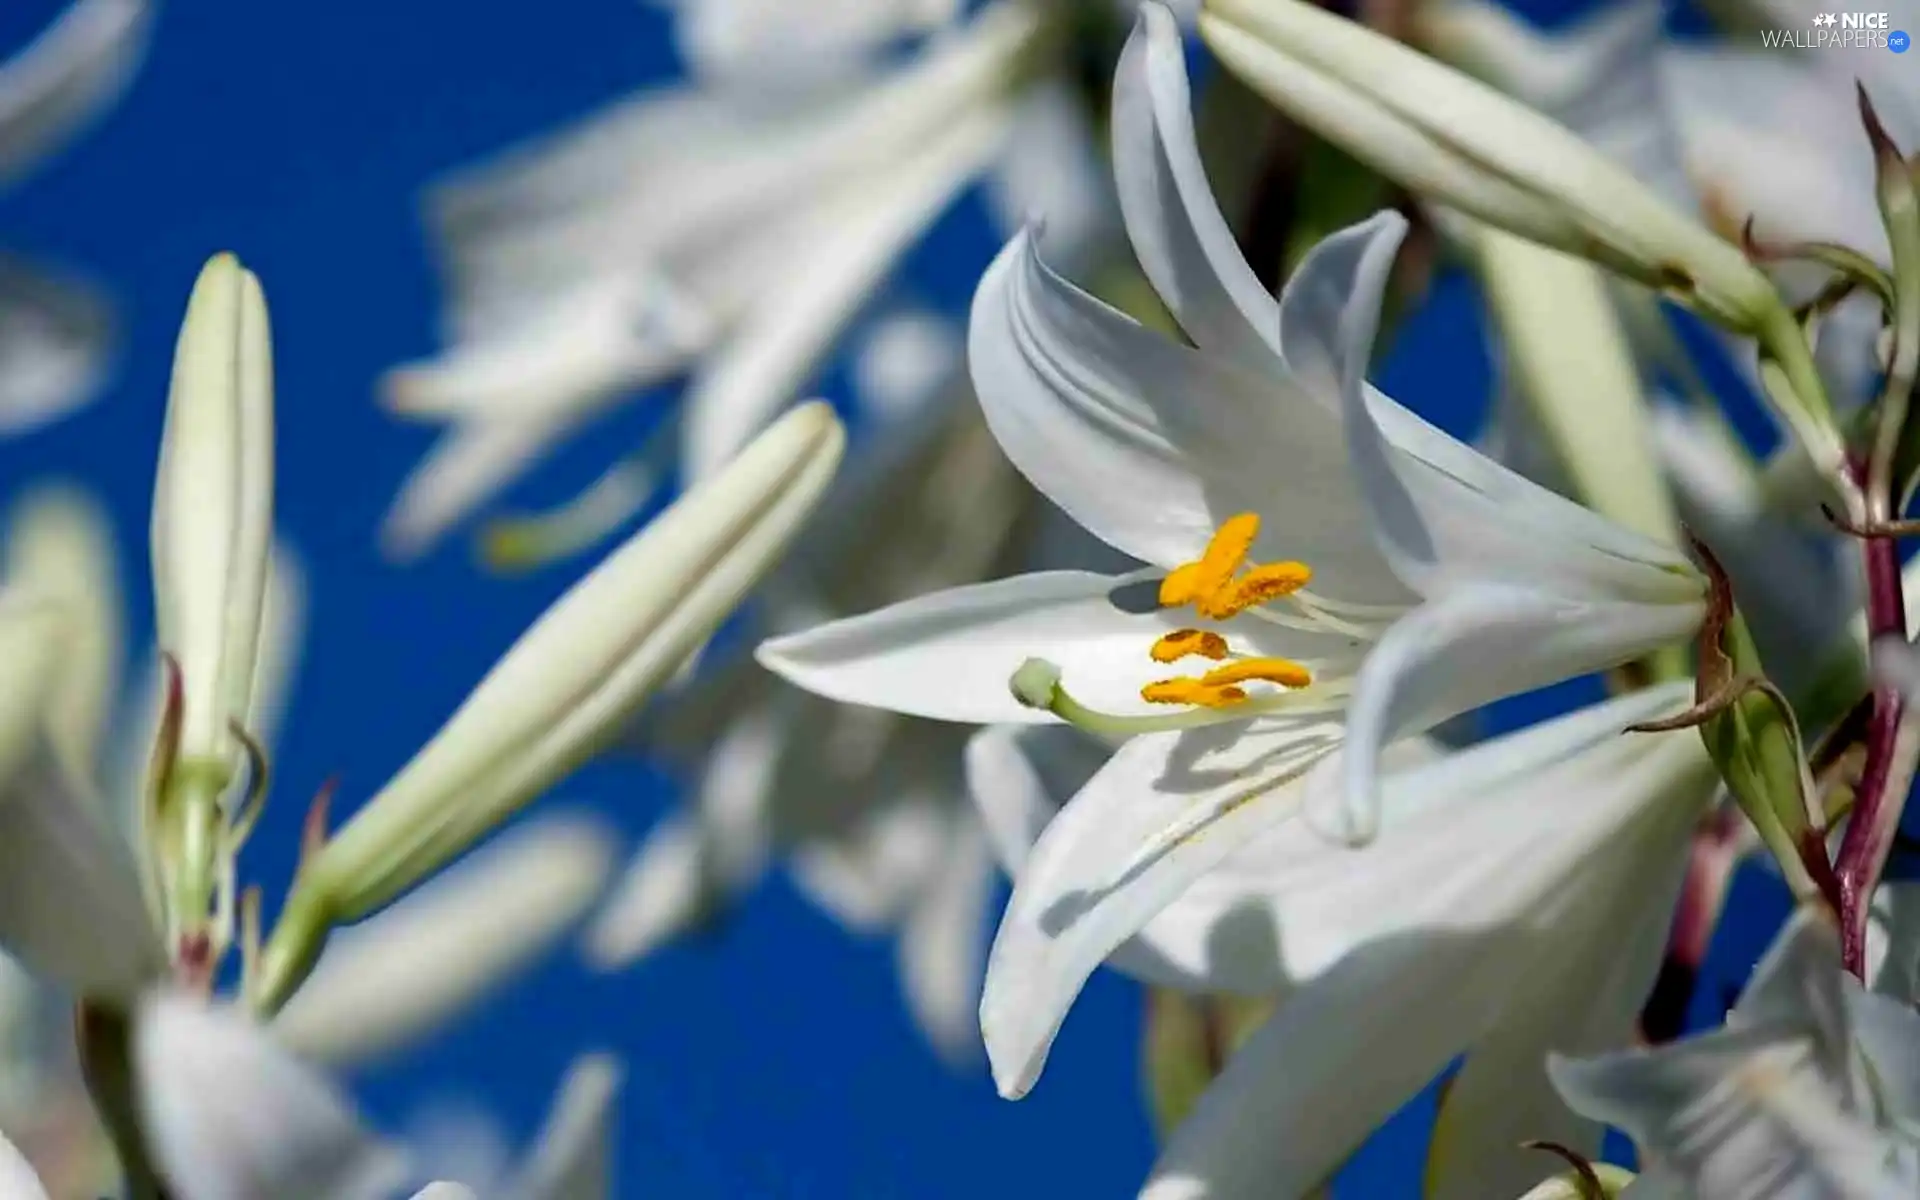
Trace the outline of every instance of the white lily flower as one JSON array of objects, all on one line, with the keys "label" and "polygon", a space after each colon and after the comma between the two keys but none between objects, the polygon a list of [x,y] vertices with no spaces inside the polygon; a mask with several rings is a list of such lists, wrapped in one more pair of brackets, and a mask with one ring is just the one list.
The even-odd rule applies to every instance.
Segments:
[{"label": "white lily flower", "polygon": [[1597,1157],[1601,1131],[1556,1103],[1543,1068],[1547,1050],[1625,1046],[1659,967],[1693,827],[1712,797],[1716,776],[1695,734],[1619,735],[1625,725],[1684,707],[1688,689],[1673,685],[1612,701],[1390,776],[1381,837],[1359,851],[1328,844],[1297,822],[1261,831],[1250,808],[1130,878],[1112,870],[1134,832],[1158,820],[1147,803],[1100,811],[1076,797],[1041,837],[1022,871],[993,953],[982,1015],[1003,1093],[1016,1094],[1036,1075],[1064,1007],[1099,960],[1130,934],[1189,968],[1186,986],[1280,996],[1277,1012],[1245,1043],[1168,1144],[1141,1194],[1148,1199],[1304,1196],[1328,1177],[1382,1122],[1456,1058],[1466,1058],[1443,1099],[1428,1156],[1426,1195],[1461,1200],[1518,1193],[1542,1175],[1537,1153],[1519,1148],[1527,1139],[1551,1140]]},{"label": "white lily flower", "polygon": [[1872,905],[1873,927],[1879,933],[1880,953],[1870,957],[1867,980],[1875,992],[1910,1005],[1920,1004],[1920,885],[1912,881],[1884,882],[1876,891]]},{"label": "white lily flower", "polygon": [[[0,189],[12,185],[77,135],[122,96],[150,40],[154,5],[148,0],[78,0],[28,46],[0,65]],[[91,398],[100,388],[113,331],[107,303],[94,285],[62,273],[47,273],[10,257],[0,258],[0,432],[19,433],[46,424]]]},{"label": "white lily flower", "polygon": [[109,304],[96,286],[68,273],[55,274],[8,255],[0,257],[0,434],[23,434],[60,418],[98,393],[105,379],[108,353],[116,333]]},{"label": "white lily flower", "polygon": [[1360,24],[1292,0],[1208,0],[1199,22],[1202,34],[1223,62],[1284,111],[1414,190],[1533,241],[1593,260],[1692,305],[1730,328],[1755,333],[1783,314],[1771,286],[1740,252],[1675,209],[1626,169],[1558,123]]},{"label": "white lily flower", "polygon": [[455,346],[441,359],[399,368],[385,384],[392,408],[455,420],[451,440],[408,482],[389,520],[386,537],[395,553],[416,554],[573,427],[630,391],[698,368],[683,407],[684,470],[696,482],[717,470],[797,394],[906,249],[1007,144],[1031,49],[1044,23],[1033,6],[1002,0],[911,62],[856,86],[777,105],[695,87],[641,95],[548,140],[436,187],[430,205],[459,311]]},{"label": "white lily flower", "polygon": [[760,436],[726,472],[691,492],[561,597],[512,647],[429,743],[305,863],[265,958],[261,996],[271,1008],[307,973],[329,927],[373,912],[430,875],[597,751],[712,633],[783,552],[830,482],[844,448],[844,430],[828,405],[817,402],[795,409]]},{"label": "white lily flower", "polygon": [[41,1185],[39,1177],[25,1157],[4,1135],[0,1135],[0,1190],[10,1197],[16,1197],[20,1200],[48,1200],[47,1193]]},{"label": "white lily flower", "polygon": [[65,143],[120,98],[145,54],[156,7],[148,0],[77,0],[27,48],[0,65],[0,184],[8,183]]},{"label": "white lily flower", "polygon": [[[636,740],[691,774],[691,810],[658,824],[589,934],[588,955],[602,969],[617,968],[722,917],[779,857],[802,894],[850,932],[896,935],[902,988],[919,1027],[942,1056],[957,1063],[978,1057],[977,1005],[992,862],[960,781],[961,730],[828,703],[793,691],[743,658],[724,661],[672,699]],[[839,482],[819,517],[760,593],[764,621],[778,628],[988,573],[1011,549],[1031,514],[1030,494],[1000,454],[967,395],[956,396],[958,357],[922,343],[870,379],[862,397],[880,431]]]},{"label": "white lily flower", "polygon": [[871,56],[891,44],[938,29],[955,21],[962,9],[961,0],[826,0],[802,10],[779,0],[653,0],[675,11],[675,29],[680,49],[697,76],[732,87],[749,89],[815,87],[857,70]]},{"label": "white lily flower", "polygon": [[[1365,837],[1376,803],[1373,766],[1382,747],[1494,699],[1629,660],[1690,635],[1702,615],[1703,579],[1681,556],[1511,474],[1402,409],[1363,380],[1382,288],[1404,225],[1389,213],[1332,237],[1307,258],[1277,307],[1236,252],[1197,162],[1177,33],[1169,15],[1149,6],[1116,85],[1116,160],[1129,231],[1148,274],[1199,348],[1192,351],[1154,335],[1053,275],[1026,236],[1008,246],[976,295],[971,359],[982,404],[1001,446],[1036,486],[1092,534],[1155,568],[1126,576],[1047,572],[948,591],[762,645],[761,662],[809,690],[843,701],[964,723],[1049,722],[1064,716],[1104,734],[1138,733],[1090,792],[1179,794],[1166,825],[1137,849],[1147,862],[1246,802],[1282,822],[1293,809],[1259,802],[1348,740],[1343,792],[1350,833]],[[1195,654],[1211,662],[1192,676],[1165,665]],[[1058,671],[1022,670],[1020,699],[1007,680],[1035,657]]]},{"label": "white lily flower", "polygon": [[623,1079],[623,1068],[611,1055],[590,1055],[579,1060],[570,1068],[556,1096],[555,1101],[509,1195],[530,1200],[603,1200],[612,1195],[613,1148],[611,1124],[613,1099]]},{"label": "white lily flower", "polygon": [[601,896],[611,872],[617,840],[596,820],[574,817],[548,819],[513,830],[364,925],[337,934],[317,970],[270,1023],[277,1040],[306,1059],[341,1067],[377,1057],[448,1023],[478,998],[524,971],[575,926]]},{"label": "white lily flower", "polygon": [[1758,969],[1723,1030],[1653,1051],[1630,1051],[1581,1062],[1555,1055],[1548,1066],[1557,1089],[1580,1111],[1626,1130],[1659,1164],[1648,1174],[1703,1200],[1730,1200],[1763,1194],[1879,1200],[1912,1195],[1920,1183],[1920,1144],[1910,1136],[1920,1099],[1920,1065],[1911,1048],[1920,1037],[1920,1017],[1909,1008],[1862,990],[1840,969],[1836,932],[1819,913],[1796,916]]},{"label": "white lily flower", "polygon": [[559,1086],[544,1123],[516,1164],[508,1137],[488,1114],[466,1103],[441,1104],[414,1123],[417,1131],[408,1141],[414,1159],[438,1178],[458,1182],[434,1185],[462,1187],[464,1194],[525,1200],[603,1200],[613,1194],[612,1107],[624,1073],[620,1062],[606,1054],[589,1054],[575,1060]]},{"label": "white lily flower", "polygon": [[76,488],[54,486],[39,489],[16,503],[9,525],[0,575],[10,585],[56,599],[69,615],[56,701],[48,717],[56,744],[69,768],[85,780],[95,780],[103,750],[102,743],[117,688],[123,651],[122,600],[115,558],[117,550],[106,516],[89,494]]},{"label": "white lily flower", "polygon": [[54,742],[47,715],[60,691],[55,682],[66,630],[58,601],[9,598],[0,603],[0,638],[5,640],[14,683],[0,695],[0,835],[0,945],[38,974],[84,995],[127,998],[162,976],[168,960],[152,920],[129,849],[110,834]]},{"label": "white lily flower", "polygon": [[185,995],[161,992],[143,999],[135,1016],[132,1055],[141,1125],[158,1168],[178,1194],[208,1200],[253,1200],[296,1195],[338,1200],[383,1200],[404,1182],[409,1172],[405,1159],[362,1127],[348,1100],[323,1078],[293,1058],[247,1016]]}]

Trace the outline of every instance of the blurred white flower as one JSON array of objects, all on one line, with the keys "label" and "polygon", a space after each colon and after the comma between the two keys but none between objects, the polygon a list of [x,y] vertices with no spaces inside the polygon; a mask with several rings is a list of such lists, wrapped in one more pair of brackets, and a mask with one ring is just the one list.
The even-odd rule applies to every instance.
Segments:
[{"label": "blurred white flower", "polygon": [[[391,553],[418,554],[583,422],[635,390],[691,374],[679,421],[681,471],[693,482],[709,476],[801,391],[907,250],[969,184],[1003,164],[1001,193],[1021,221],[1041,208],[1068,234],[1090,238],[1106,212],[1084,119],[1045,70],[1050,8],[1000,0],[924,44],[910,60],[793,94],[768,95],[752,86],[687,85],[635,96],[559,134],[434,186],[428,208],[452,294],[451,346],[439,357],[392,370],[382,386],[393,411],[454,424],[402,490],[383,534]],[[791,46],[784,14],[703,3],[688,10]],[[645,503],[646,490],[626,486],[610,501],[596,488],[577,501],[602,536]],[[846,10],[891,29],[907,7],[867,4]],[[802,25],[821,33],[811,6]]]},{"label": "blurred white flower", "polygon": [[1920,1191],[1920,1064],[1920,1018],[1909,1005],[1865,991],[1841,969],[1836,931],[1821,914],[1806,911],[1793,919],[1757,970],[1722,1030],[1651,1051],[1629,1051],[1581,1062],[1555,1053],[1548,1068],[1557,1089],[1576,1109],[1628,1132],[1651,1163],[1639,1186],[1650,1193],[1692,1195],[1702,1200],[1740,1200],[1757,1195],[1846,1197],[1850,1200],[1893,1200]]},{"label": "blurred white flower", "polygon": [[[743,651],[668,699],[640,731],[636,742],[692,773],[691,811],[662,819],[591,931],[588,954],[604,969],[625,966],[665,942],[720,918],[779,855],[802,893],[855,933],[896,932],[902,982],[910,1008],[929,1041],[952,1061],[978,1053],[975,1007],[984,963],[986,909],[994,864],[965,796],[960,761],[965,730],[835,704],[795,692],[758,669]],[[1031,494],[1000,454],[931,326],[895,329],[920,345],[874,348],[904,361],[874,366],[866,397],[880,426],[808,532],[759,594],[761,628],[791,628],[987,574],[1019,552],[1032,511]]]},{"label": "blurred white flower", "polygon": [[844,429],[829,407],[817,401],[794,409],[761,434],[724,472],[696,487],[559,598],[511,647],[434,737],[343,826],[308,856],[262,958],[259,999],[275,1008],[305,976],[332,926],[371,914],[433,874],[613,740],[654,692],[668,683],[780,558],[832,481],[844,448]]},{"label": "blurred white flower", "polygon": [[582,815],[556,814],[514,828],[368,922],[337,935],[317,970],[270,1023],[277,1039],[308,1060],[347,1066],[384,1054],[448,1024],[477,999],[522,972],[566,935],[600,898],[610,878],[618,839],[602,822]]},{"label": "blurred white flower", "polygon": [[692,71],[707,82],[748,89],[787,90],[823,86],[862,67],[879,51],[953,23],[963,11],[962,0],[822,0],[800,7],[783,0],[651,0],[674,11],[677,39]]},{"label": "blurred white flower", "polygon": [[[0,65],[0,188],[12,186],[77,136],[121,97],[147,50],[156,6],[149,0],[77,0],[31,43]],[[6,255],[0,258],[0,433],[19,433],[46,424],[91,399],[102,384],[114,331],[107,301],[94,285],[65,272],[50,272]]]},{"label": "blurred white flower", "polygon": [[480,1112],[442,1109],[443,1119],[433,1120],[408,1145],[422,1174],[456,1182],[470,1193],[492,1200],[604,1200],[614,1194],[613,1100],[624,1076],[620,1063],[609,1055],[593,1054],[576,1059],[560,1085],[543,1124],[517,1164],[511,1162],[507,1136]]},{"label": "blurred white flower", "polygon": [[[325,804],[311,812],[302,866],[273,939],[262,948],[258,889],[239,894],[234,863],[265,797],[266,744],[294,639],[289,575],[270,553],[271,376],[264,301],[253,277],[224,255],[203,273],[184,323],[156,497],[155,572],[165,662],[157,713],[146,713],[150,767],[127,780],[138,801],[129,844],[97,796],[103,771],[97,757],[119,667],[120,628],[111,534],[83,498],[58,490],[25,502],[9,538],[0,625],[11,682],[0,702],[0,947],[77,1005],[80,1055],[97,1066],[133,1054],[137,1114],[89,1082],[117,1148],[149,1151],[188,1196],[357,1195],[379,1159],[326,1087],[281,1052],[257,1021],[278,1011],[313,968],[331,927],[364,917],[439,869],[580,760],[698,645],[778,555],[834,472],[843,431],[825,405],[802,406],[761,437],[730,471],[695,492],[550,611],[407,772],[336,838],[325,839]],[[597,897],[611,862],[611,838],[595,822],[534,823],[351,935],[286,1015],[289,1038],[312,1056],[364,1057],[439,1024],[561,937]],[[66,1141],[97,1145],[82,1116],[57,1114],[81,1090],[67,1062],[30,1076],[45,1116],[77,1122]],[[247,1017],[210,999],[223,957],[237,945]],[[202,892],[184,904],[176,882],[193,836],[203,837]],[[182,831],[180,810],[201,801],[208,825]],[[226,798],[238,757],[248,771],[243,799]],[[514,753],[518,773],[486,757]]]}]

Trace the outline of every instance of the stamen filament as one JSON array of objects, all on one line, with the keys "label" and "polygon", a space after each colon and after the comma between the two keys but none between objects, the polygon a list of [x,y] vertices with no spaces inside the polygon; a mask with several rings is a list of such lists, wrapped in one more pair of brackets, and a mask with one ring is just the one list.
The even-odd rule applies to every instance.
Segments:
[{"label": "stamen filament", "polygon": [[1059,666],[1035,657],[1024,662],[1009,681],[1014,695],[1025,706],[1051,712],[1068,723],[1096,736],[1122,738],[1151,733],[1182,731],[1272,714],[1303,715],[1341,710],[1351,689],[1350,679],[1322,680],[1306,691],[1289,691],[1253,697],[1227,708],[1192,707],[1182,712],[1159,715],[1121,715],[1091,708],[1074,698],[1061,682]]}]

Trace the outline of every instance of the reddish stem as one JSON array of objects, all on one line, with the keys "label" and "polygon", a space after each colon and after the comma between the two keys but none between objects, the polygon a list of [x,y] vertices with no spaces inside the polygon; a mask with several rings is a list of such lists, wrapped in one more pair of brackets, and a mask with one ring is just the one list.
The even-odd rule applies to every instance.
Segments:
[{"label": "reddish stem", "polygon": [[[1894,761],[1904,704],[1897,690],[1876,687],[1866,735],[1866,757],[1852,814],[1835,866],[1839,881],[1843,963],[1849,972],[1864,978],[1867,909],[1892,847],[1907,780],[1894,778]],[[1905,603],[1897,544],[1892,538],[1870,537],[1861,541],[1867,592],[1866,610],[1869,646],[1882,637],[1908,638]],[[1856,475],[1864,481],[1864,467],[1856,463]],[[1889,794],[1897,782],[1902,795]]]}]

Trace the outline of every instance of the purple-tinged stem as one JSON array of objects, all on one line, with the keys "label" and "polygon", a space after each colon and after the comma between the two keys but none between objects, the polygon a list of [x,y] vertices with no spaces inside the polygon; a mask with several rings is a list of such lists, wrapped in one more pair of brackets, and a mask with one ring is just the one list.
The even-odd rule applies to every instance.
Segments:
[{"label": "purple-tinged stem", "polygon": [[[1843,963],[1848,971],[1864,979],[1866,926],[1870,902],[1891,850],[1914,765],[1911,752],[1898,754],[1904,702],[1897,690],[1876,686],[1866,737],[1866,758],[1852,814],[1836,865],[1840,888]],[[1861,541],[1866,576],[1868,644],[1889,636],[1908,639],[1903,584],[1896,541],[1885,537],[1869,537]]]}]

